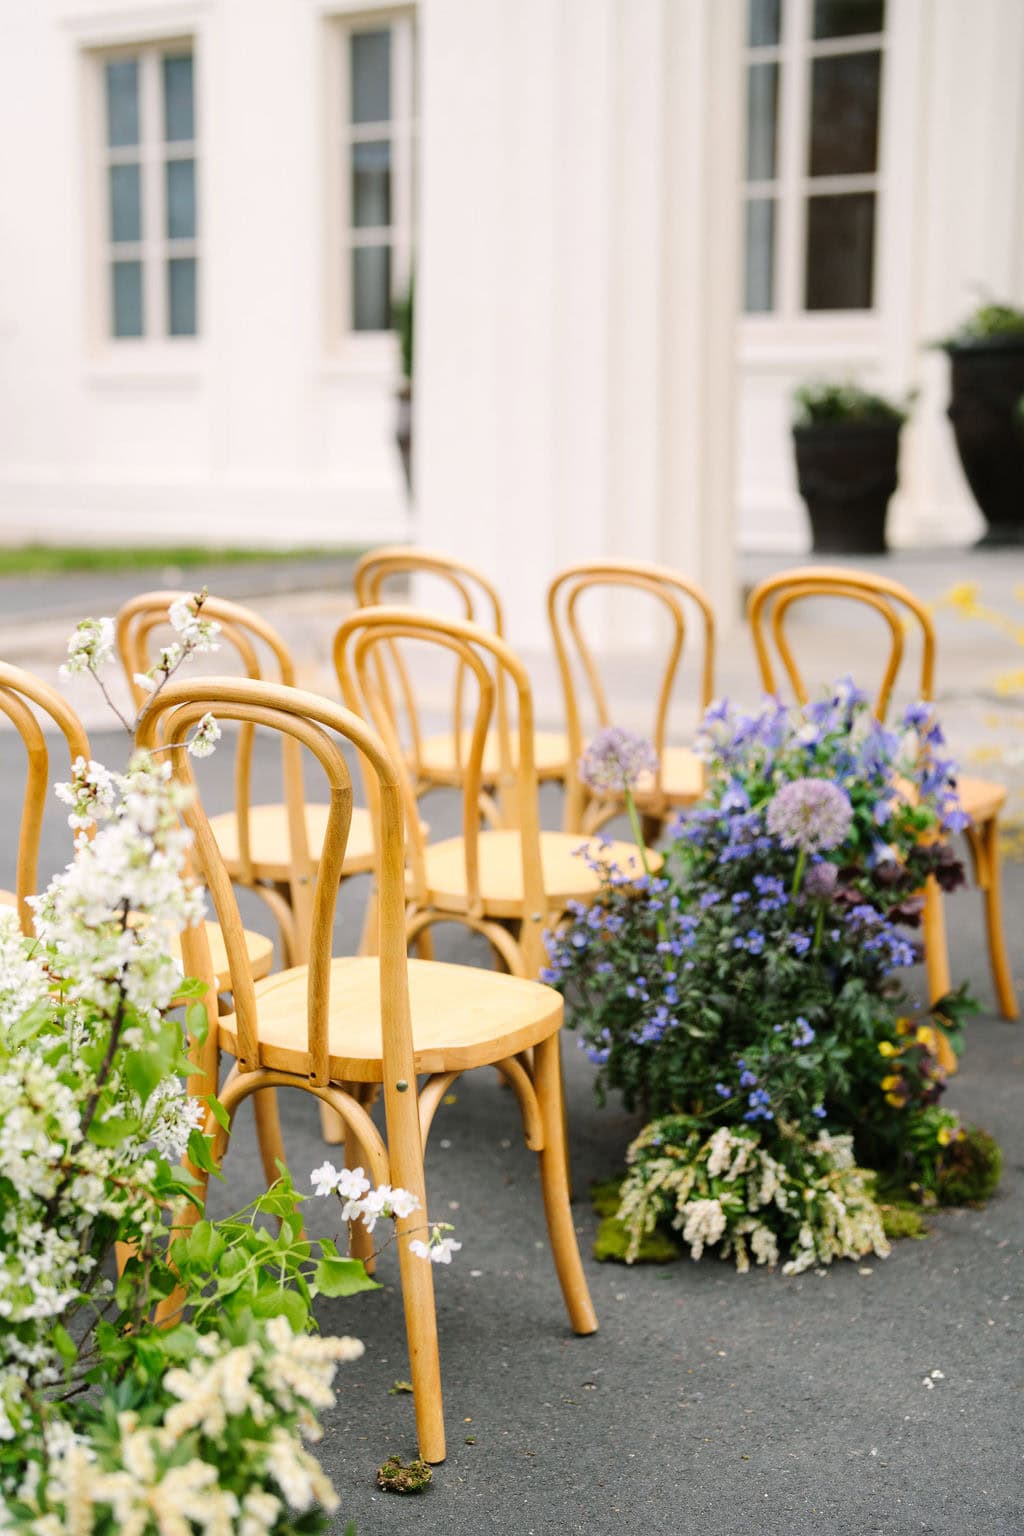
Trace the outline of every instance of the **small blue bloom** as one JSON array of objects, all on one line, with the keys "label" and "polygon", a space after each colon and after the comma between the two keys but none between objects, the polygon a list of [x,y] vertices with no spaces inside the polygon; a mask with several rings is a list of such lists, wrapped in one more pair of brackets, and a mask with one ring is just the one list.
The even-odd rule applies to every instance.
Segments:
[{"label": "small blue bloom", "polygon": [[740,1086],[746,1088],[752,1088],[757,1084],[758,1080],[756,1075],[747,1068],[742,1073],[740,1079]]},{"label": "small blue bloom", "polygon": [[721,1082],[715,1083],[715,1091],[722,1099],[727,1099],[732,1097],[733,1090]]},{"label": "small blue bloom", "polygon": [[808,1046],[815,1038],[815,1032],[804,1016],[798,1016],[796,1022],[797,1027],[792,1042],[798,1047]]},{"label": "small blue bloom", "polygon": [[817,1105],[812,1108],[811,1112],[816,1118],[821,1119],[826,1118],[827,1112],[824,1106],[820,1105]]}]

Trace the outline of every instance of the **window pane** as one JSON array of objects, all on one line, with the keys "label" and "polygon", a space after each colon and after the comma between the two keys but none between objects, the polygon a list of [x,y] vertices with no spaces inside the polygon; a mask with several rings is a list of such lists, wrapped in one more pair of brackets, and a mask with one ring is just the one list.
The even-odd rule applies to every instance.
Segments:
[{"label": "window pane", "polygon": [[113,335],[118,338],[143,336],[142,262],[138,261],[120,261],[112,263]]},{"label": "window pane", "polygon": [[776,45],[780,39],[781,0],[748,0],[748,43],[751,47]]},{"label": "window pane", "polygon": [[748,199],[746,206],[745,244],[744,310],[749,313],[769,312],[774,308],[774,229],[775,201],[767,198]]},{"label": "window pane", "polygon": [[748,180],[771,180],[776,175],[776,131],[779,69],[776,63],[757,63],[748,67],[747,134],[747,163],[746,175]]},{"label": "window pane", "polygon": [[112,148],[139,144],[138,65],[136,58],[109,61],[105,66],[107,114],[107,142]]},{"label": "window pane", "polygon": [[196,317],[197,265],[195,258],[185,258],[173,258],[168,261],[168,290],[169,302],[168,333],[173,336],[195,336],[197,328]]},{"label": "window pane", "polygon": [[390,95],[390,57],[391,35],[388,29],[353,33],[351,39],[351,121],[356,124],[389,121],[391,116]]},{"label": "window pane", "polygon": [[815,58],[811,78],[811,177],[842,177],[846,175],[868,174],[878,168],[878,91],[881,81],[881,53],[866,54],[839,54],[834,58]]},{"label": "window pane", "polygon": [[358,228],[387,226],[391,223],[390,141],[356,142],[352,147],[352,223]]},{"label": "window pane", "polygon": [[171,239],[194,238],[196,231],[195,160],[169,160],[166,164],[166,211],[167,237]]},{"label": "window pane", "polygon": [[164,117],[165,139],[170,142],[194,139],[193,62],[191,54],[164,56],[163,61]]},{"label": "window pane", "polygon": [[812,87],[809,170],[812,176],[872,173],[877,169],[881,55],[879,50],[814,59],[812,67]]},{"label": "window pane", "polygon": [[821,39],[882,32],[884,28],[884,0],[815,0],[813,18],[813,38]]},{"label": "window pane", "polygon": [[843,195],[811,196],[807,203],[806,280],[806,310],[871,309],[873,302],[873,273],[875,206],[875,193],[856,193]]},{"label": "window pane", "polygon": [[380,331],[389,329],[391,324],[390,275],[390,246],[356,247],[352,252],[352,328],[356,331]]},{"label": "window pane", "polygon": [[140,168],[138,164],[120,164],[109,167],[110,197],[110,239],[114,243],[139,241],[142,237],[141,220],[141,193]]}]

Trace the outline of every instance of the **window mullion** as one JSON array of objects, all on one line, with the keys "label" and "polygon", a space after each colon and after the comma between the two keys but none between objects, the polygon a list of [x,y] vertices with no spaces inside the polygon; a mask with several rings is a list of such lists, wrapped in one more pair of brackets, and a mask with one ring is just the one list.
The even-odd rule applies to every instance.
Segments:
[{"label": "window mullion", "polygon": [[149,49],[140,55],[140,123],[145,257],[143,278],[145,311],[144,334],[149,339],[164,338],[168,330],[165,249],[164,170],[162,148],[160,82],[160,56],[157,50]]},{"label": "window mullion", "polygon": [[414,35],[412,18],[405,17],[392,25],[392,119],[389,129],[391,146],[392,202],[391,213],[393,256],[392,285],[394,295],[400,298],[407,292],[412,272],[413,176],[413,142],[411,128],[414,93]]},{"label": "window mullion", "polygon": [[780,179],[782,191],[779,201],[779,295],[778,314],[787,321],[802,313],[805,210],[801,188],[805,173],[807,149],[807,122],[809,106],[809,66],[805,45],[810,19],[808,0],[785,0],[783,25],[782,108],[780,130]]}]

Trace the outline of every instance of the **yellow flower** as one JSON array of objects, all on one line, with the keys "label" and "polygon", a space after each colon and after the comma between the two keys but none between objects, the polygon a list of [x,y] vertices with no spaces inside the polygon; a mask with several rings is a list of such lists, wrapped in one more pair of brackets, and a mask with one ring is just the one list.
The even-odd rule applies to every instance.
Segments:
[{"label": "yellow flower", "polygon": [[896,1030],[898,1034],[903,1035],[910,1033],[913,1027],[913,1020],[909,1017],[905,1016],[899,1018],[896,1022]]},{"label": "yellow flower", "polygon": [[965,582],[953,586],[945,595],[943,601],[968,616],[974,615],[978,607],[978,584],[974,582]]},{"label": "yellow flower", "polygon": [[915,1043],[922,1045],[930,1049],[934,1049],[935,1039],[935,1031],[931,1026],[925,1025],[919,1025],[915,1033]]},{"label": "yellow flower", "polygon": [[878,1051],[883,1057],[890,1058],[900,1054],[900,1049],[891,1041],[884,1040],[878,1043]]},{"label": "yellow flower", "polygon": [[885,1098],[886,1102],[896,1107],[903,1107],[904,1103],[904,1099],[899,1095],[891,1093],[886,1093]]},{"label": "yellow flower", "polygon": [[890,1091],[900,1086],[902,1082],[900,1075],[888,1075],[882,1079],[881,1086],[883,1090]]},{"label": "yellow flower", "polygon": [[939,1129],[937,1136],[937,1140],[940,1146],[948,1146],[955,1138],[955,1133],[951,1128],[944,1126]]}]

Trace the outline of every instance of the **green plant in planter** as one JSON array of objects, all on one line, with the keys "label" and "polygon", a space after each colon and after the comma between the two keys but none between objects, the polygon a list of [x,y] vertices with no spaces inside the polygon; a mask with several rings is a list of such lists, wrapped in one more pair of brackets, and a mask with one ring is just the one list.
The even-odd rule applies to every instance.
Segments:
[{"label": "green plant in planter", "polygon": [[397,416],[395,439],[400,455],[407,491],[412,493],[413,389],[414,346],[414,282],[411,277],[405,298],[394,302],[392,310],[394,327],[399,341],[401,370],[403,381],[397,392]]},{"label": "green plant in planter", "polygon": [[876,393],[869,392],[852,383],[809,382],[794,390],[794,425],[801,426],[843,423],[884,422],[902,423],[907,419],[913,396],[908,396],[904,404],[899,404]]},{"label": "green plant in planter", "polygon": [[1018,545],[1024,542],[1024,309],[1000,301],[982,304],[963,323],[937,344],[951,359],[951,398],[948,410],[963,470],[977,505],[989,526],[981,541],[983,545]]},{"label": "green plant in planter", "polygon": [[900,404],[849,382],[809,382],[795,391],[793,434],[799,487],[810,517],[814,552],[843,555],[885,552],[885,527],[888,502],[897,485],[899,431],[908,414],[912,396]]},{"label": "green plant in planter", "polygon": [[409,284],[405,297],[394,301],[392,307],[393,326],[399,341],[401,370],[403,378],[410,385],[413,379],[414,341],[414,279],[410,278]]}]

